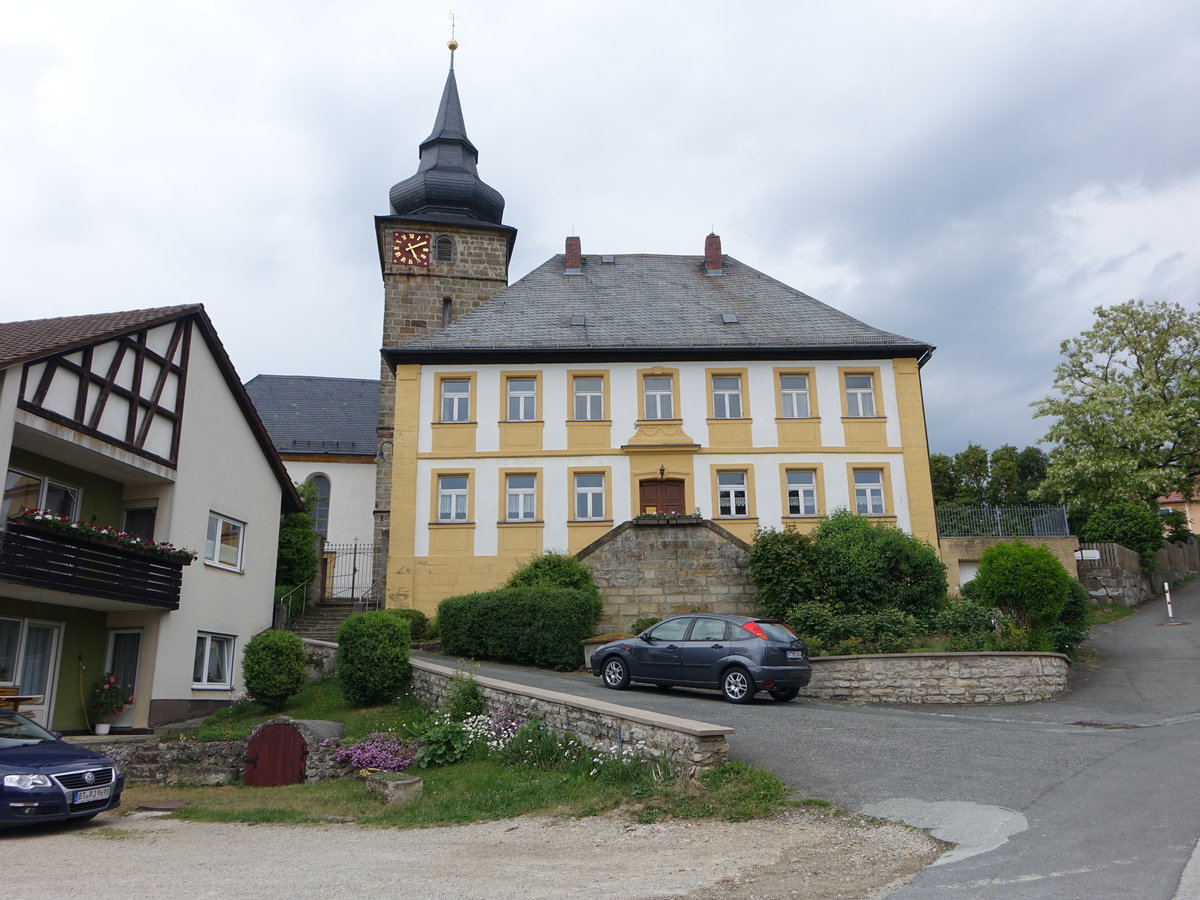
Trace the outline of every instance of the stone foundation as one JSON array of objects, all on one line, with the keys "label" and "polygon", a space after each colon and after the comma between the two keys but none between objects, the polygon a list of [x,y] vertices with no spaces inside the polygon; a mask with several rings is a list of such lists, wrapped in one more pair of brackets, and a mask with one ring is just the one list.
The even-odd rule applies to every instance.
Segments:
[{"label": "stone foundation", "polygon": [[1052,700],[1066,688],[1068,657],[1055,653],[992,653],[899,654],[819,657],[812,658],[813,676],[809,686],[801,690],[801,696],[825,700],[883,703],[960,704],[1011,703]]},{"label": "stone foundation", "polygon": [[[587,747],[608,751],[631,748],[637,756],[666,763],[675,776],[689,777],[728,760],[727,737],[734,729],[617,705],[475,675],[475,680],[484,698],[485,710],[510,709],[527,718],[540,720],[552,731],[574,733]],[[421,659],[413,659],[411,691],[416,698],[431,706],[436,706],[447,692],[447,685],[457,670]]]}]

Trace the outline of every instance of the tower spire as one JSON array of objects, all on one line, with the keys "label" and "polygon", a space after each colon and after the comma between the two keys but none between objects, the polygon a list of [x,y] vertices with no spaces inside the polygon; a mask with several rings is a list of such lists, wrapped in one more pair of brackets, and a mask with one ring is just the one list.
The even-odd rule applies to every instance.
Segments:
[{"label": "tower spire", "polygon": [[499,192],[482,181],[477,172],[478,151],[468,138],[454,71],[454,53],[459,44],[452,38],[448,43],[451,53],[450,66],[432,131],[419,147],[419,167],[414,175],[392,187],[389,195],[392,215],[444,220],[447,216],[472,219],[500,224],[505,201]]}]

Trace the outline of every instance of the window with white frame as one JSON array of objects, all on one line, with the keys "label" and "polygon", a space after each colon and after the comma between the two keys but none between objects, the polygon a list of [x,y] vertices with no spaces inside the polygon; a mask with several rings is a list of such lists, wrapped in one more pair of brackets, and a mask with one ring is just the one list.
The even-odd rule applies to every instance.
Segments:
[{"label": "window with white frame", "polygon": [[742,418],[741,380],[740,376],[712,376],[712,389],[713,411],[714,418]]},{"label": "window with white frame", "polygon": [[209,513],[204,559],[209,564],[241,572],[245,529],[245,523],[235,520],[214,512]]},{"label": "window with white frame", "polygon": [[817,500],[815,472],[810,470],[791,470],[786,473],[788,511],[788,515],[799,516],[815,516],[817,512]]},{"label": "window with white frame", "polygon": [[531,378],[510,378],[507,382],[507,415],[508,421],[536,421],[536,380]]},{"label": "window with white frame", "polygon": [[466,522],[468,515],[468,475],[443,475],[439,477],[438,500],[438,521],[445,522]]},{"label": "window with white frame", "polygon": [[531,474],[511,474],[506,477],[506,521],[531,521],[536,519],[536,476]]},{"label": "window with white frame", "polygon": [[884,500],[883,479],[883,470],[863,469],[854,471],[854,482],[856,511],[860,515],[884,515],[886,511]]},{"label": "window with white frame", "polygon": [[781,418],[807,418],[811,415],[810,410],[808,380],[808,375],[780,375],[780,398]]},{"label": "window with white frame", "polygon": [[869,374],[848,374],[844,376],[847,411],[848,417],[872,417],[876,416],[873,376]]},{"label": "window with white frame", "polygon": [[645,376],[643,384],[645,419],[673,419],[673,385],[671,376]]},{"label": "window with white frame", "polygon": [[214,687],[228,689],[232,686],[231,677],[234,643],[234,636],[199,632],[196,639],[193,669],[193,686],[203,688]]},{"label": "window with white frame", "polygon": [[575,519],[605,519],[604,488],[604,474],[576,474],[574,481],[575,503]]},{"label": "window with white frame", "polygon": [[78,518],[79,510],[80,489],[31,473],[10,469],[7,472],[0,516],[6,519],[10,516],[15,516],[25,509],[47,510],[57,515],[74,519]]},{"label": "window with white frame", "polygon": [[719,515],[731,517],[744,517],[748,515],[747,483],[746,472],[719,472],[717,476],[718,498],[718,507]]},{"label": "window with white frame", "polygon": [[447,379],[441,382],[441,422],[445,423],[464,422],[470,421],[470,380],[451,380]]},{"label": "window with white frame", "polygon": [[599,377],[582,376],[573,378],[574,420],[602,420],[604,415],[603,398],[603,379]]}]

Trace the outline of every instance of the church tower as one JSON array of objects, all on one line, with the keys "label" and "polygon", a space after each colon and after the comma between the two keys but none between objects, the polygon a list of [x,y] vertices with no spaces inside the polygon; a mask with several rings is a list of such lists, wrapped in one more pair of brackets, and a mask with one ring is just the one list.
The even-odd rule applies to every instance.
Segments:
[{"label": "church tower", "polygon": [[[419,163],[416,173],[390,189],[390,214],[375,217],[377,240],[384,290],[382,349],[398,347],[437,332],[508,285],[508,267],[517,230],[502,223],[504,200],[500,193],[482,181],[477,174],[478,151],[467,136],[454,70],[454,53],[458,43],[452,39],[450,67],[431,134],[419,145]],[[391,448],[394,435],[395,382],[385,361],[381,361],[378,437],[380,452],[377,467],[375,511],[375,542],[381,549],[375,565],[375,582],[383,575],[388,542],[391,489]]]}]

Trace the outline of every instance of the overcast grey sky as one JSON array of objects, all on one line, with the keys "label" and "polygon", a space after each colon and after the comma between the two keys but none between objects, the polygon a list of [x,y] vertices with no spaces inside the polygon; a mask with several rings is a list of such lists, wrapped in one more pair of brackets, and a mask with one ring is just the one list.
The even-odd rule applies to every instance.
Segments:
[{"label": "overcast grey sky", "polygon": [[[515,281],[579,234],[586,253],[702,253],[704,234],[719,232],[726,253],[869,323],[938,346],[923,375],[931,450],[953,453],[968,443],[1030,445],[1047,430],[1027,405],[1049,391],[1060,341],[1089,326],[1092,308],[1138,297],[1200,303],[1200,4],[1192,0],[1085,2],[986,0],[879,2],[512,2],[458,1],[456,71],[469,135],[480,151],[480,176],[506,196],[505,222],[520,229],[510,276]],[[261,373],[377,377],[382,299],[372,217],[387,212],[387,190],[417,169],[417,145],[430,131],[449,61],[447,10],[403,0],[105,0],[0,0],[0,318],[10,320],[204,302],[243,381]]]}]

